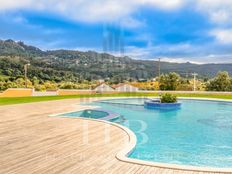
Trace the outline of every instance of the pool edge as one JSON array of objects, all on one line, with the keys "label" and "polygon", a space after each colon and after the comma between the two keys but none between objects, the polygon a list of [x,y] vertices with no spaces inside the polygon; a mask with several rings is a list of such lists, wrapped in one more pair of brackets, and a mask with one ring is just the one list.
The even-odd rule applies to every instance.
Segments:
[{"label": "pool edge", "polygon": [[[205,167],[201,167],[186,165],[182,165],[166,163],[162,163],[149,161],[136,159],[130,158],[127,155],[132,152],[136,145],[137,139],[134,133],[128,128],[119,124],[103,120],[93,119],[89,118],[77,117],[75,119],[87,120],[100,122],[114,126],[119,128],[125,132],[128,136],[129,140],[128,145],[127,145],[120,151],[114,156],[120,161],[139,165],[143,165],[148,166],[162,168],[177,170],[188,171],[203,172],[222,173],[232,173],[232,168],[223,168]],[[223,99],[207,98],[187,97],[177,97],[181,99],[186,99],[212,101],[219,101],[232,102],[232,100],[228,99]],[[57,116],[63,113],[58,113],[56,114],[52,114],[48,116]],[[119,98],[126,98],[124,97],[116,97]],[[137,97],[129,97],[132,98],[139,98]],[[109,99],[107,98],[106,98],[104,99]],[[103,100],[101,99],[100,99],[98,100]]]}]

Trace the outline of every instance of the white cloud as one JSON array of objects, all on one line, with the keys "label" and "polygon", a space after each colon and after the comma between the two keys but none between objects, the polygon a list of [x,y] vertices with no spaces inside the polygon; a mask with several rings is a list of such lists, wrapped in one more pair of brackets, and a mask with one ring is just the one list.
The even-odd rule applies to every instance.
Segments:
[{"label": "white cloud", "polygon": [[28,8],[31,4],[31,0],[21,0],[17,2],[14,1],[16,0],[0,0],[0,11],[12,10],[15,9],[24,8]]},{"label": "white cloud", "polygon": [[[166,0],[135,0],[133,1],[140,5],[149,5],[151,6],[160,8],[168,10],[173,9],[175,9],[181,7],[184,3],[186,1],[180,0],[172,0],[166,1],[168,0],[164,1]],[[130,0],[132,1],[134,0]]]},{"label": "white cloud", "polygon": [[167,44],[155,46],[150,44],[149,43],[147,47],[144,47],[128,46],[125,48],[126,54],[127,55],[136,59],[152,59],[158,56],[158,57],[162,57],[167,54],[177,55],[180,54],[185,54],[186,52],[189,54],[190,54],[196,51],[196,49],[200,49],[192,45],[183,43],[179,44],[171,45]]},{"label": "white cloud", "polygon": [[189,62],[197,64],[201,64],[216,63],[222,64],[223,63],[232,63],[232,54],[218,54],[216,55],[207,55],[195,57],[178,57],[172,58],[174,57],[161,57],[162,62],[163,61],[177,63],[184,63]]},{"label": "white cloud", "polygon": [[205,14],[210,18],[212,22],[219,24],[224,24],[232,21],[232,0],[128,0],[124,1],[120,0],[92,0],[94,1],[86,0],[25,0],[0,0],[0,12],[5,11],[22,9],[51,12],[56,14],[61,15],[74,20],[85,22],[120,22],[124,24],[129,27],[134,27],[141,26],[142,22],[137,20],[132,17],[134,13],[142,7],[148,6],[154,8],[165,10],[174,10],[187,5],[198,9],[201,13]]},{"label": "white cloud", "polygon": [[131,46],[127,46],[125,50],[126,52],[125,54],[130,57],[134,58],[135,59],[147,59],[152,58],[151,52],[152,48],[153,47],[139,48],[141,47]]},{"label": "white cloud", "polygon": [[[208,33],[215,38],[217,42],[213,47],[205,45],[192,45],[188,43],[184,43],[173,45],[163,45],[153,46],[152,44],[149,33],[144,34],[143,32],[137,34],[137,36],[131,36],[133,40],[147,41],[148,45],[146,48],[140,48],[132,46],[126,48],[128,55],[137,58],[153,58],[155,52],[155,55],[165,55],[167,59],[172,59],[174,58],[168,55],[177,55],[181,54],[190,57],[193,55],[199,55],[202,59],[207,60],[219,59],[219,55],[215,58],[209,57],[217,51],[222,52],[224,48],[217,48],[220,46],[229,46],[232,42],[232,0],[124,0],[70,0],[0,0],[0,12],[14,11],[23,9],[27,10],[52,13],[74,20],[79,21],[92,23],[105,22],[119,22],[124,27],[128,27],[132,28],[144,26],[146,21],[141,20],[134,17],[133,16],[140,8],[148,6],[155,9],[160,9],[168,11],[175,10],[188,5],[209,17],[212,23],[217,24],[217,28]],[[26,22],[23,18],[17,17],[11,20],[18,22]],[[182,61],[182,56],[180,56],[179,61]],[[229,56],[224,59],[229,60]],[[47,31],[48,35],[51,31]]]},{"label": "white cloud", "polygon": [[218,29],[211,31],[210,34],[215,37],[218,42],[222,44],[232,44],[232,29]]},{"label": "white cloud", "polygon": [[[222,54],[224,53],[212,54],[206,53],[197,55],[192,52],[200,52],[201,48],[204,50],[206,48],[198,47],[197,47],[193,45],[180,44],[176,46],[172,45],[152,46],[143,48],[132,46],[130,46],[126,47],[126,51],[125,55],[119,54],[121,53],[107,52],[110,54],[121,57],[122,56],[128,56],[134,59],[153,60],[157,60],[161,57],[161,61],[167,62],[180,63],[186,63],[188,62],[196,64],[218,63],[232,63],[232,53]],[[191,50],[188,55],[170,55],[166,56],[162,55],[152,55],[152,51],[159,52],[159,50],[167,49],[170,50],[177,50],[181,51],[183,47],[184,48],[187,48],[185,47],[191,48],[196,51],[191,52]],[[104,52],[99,48],[81,47],[77,47],[76,50],[85,51],[94,50],[100,53]]]},{"label": "white cloud", "polygon": [[227,24],[232,22],[232,0],[124,0],[126,1],[118,0],[54,0],[0,0],[0,12],[11,11],[19,9],[23,9],[50,12],[70,18],[74,20],[86,22],[120,22],[131,27],[141,26],[141,22],[136,20],[132,16],[136,11],[142,7],[147,6],[164,10],[174,10],[179,8],[187,4],[187,5],[198,9],[201,13],[205,14],[210,18],[212,22],[219,24]]},{"label": "white cloud", "polygon": [[215,43],[208,44],[202,45],[188,44],[182,43],[184,44],[178,44],[151,46],[143,47],[143,48],[132,46],[126,47],[126,51],[125,55],[129,56],[136,59],[148,59],[152,60],[160,58],[164,61],[171,62],[183,63],[190,62],[199,64],[210,63],[232,63],[232,56],[231,49],[226,50],[223,46],[223,49],[220,47]]},{"label": "white cloud", "polygon": [[180,63],[184,63],[189,62],[197,64],[203,64],[203,62],[199,62],[198,60],[191,59],[187,59],[183,57],[178,57],[174,58],[170,57],[160,57],[161,59],[161,61],[165,62]]},{"label": "white cloud", "polygon": [[127,28],[135,28],[143,26],[145,26],[145,22],[144,21],[140,21],[134,18],[130,17],[125,17],[124,19],[120,21],[120,25]]},{"label": "white cloud", "polygon": [[223,45],[227,44],[232,44],[232,0],[197,0],[196,2],[197,8],[200,12],[208,16],[211,22],[217,25],[218,26],[210,31],[209,30],[209,34],[214,37],[217,42],[217,44],[221,44]]},{"label": "white cloud", "polygon": [[184,4],[184,0],[172,0],[168,1],[160,0],[129,0],[125,1],[117,0],[96,0],[92,1],[88,0],[64,0],[60,1],[54,0],[9,0],[0,0],[0,11],[23,9],[53,12],[75,20],[87,22],[113,22],[125,19],[130,22],[130,25],[138,25],[134,19],[133,21],[130,17],[136,10],[142,6],[149,6],[166,10],[170,10],[175,9],[180,7]]},{"label": "white cloud", "polygon": [[219,24],[224,24],[232,21],[232,0],[197,0],[197,6],[199,10],[203,13],[205,13],[208,15],[212,22]]}]

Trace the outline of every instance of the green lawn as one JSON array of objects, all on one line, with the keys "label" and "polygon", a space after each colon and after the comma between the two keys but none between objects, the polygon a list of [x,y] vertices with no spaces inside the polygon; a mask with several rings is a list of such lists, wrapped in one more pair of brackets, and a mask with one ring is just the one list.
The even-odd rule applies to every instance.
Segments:
[{"label": "green lawn", "polygon": [[[26,97],[8,98],[0,98],[0,105],[4,105],[17,104],[24,103],[39,102],[43,101],[60,100],[65,99],[80,98],[99,97],[141,97],[158,96],[158,93],[122,93],[118,94],[100,94],[82,95],[63,96],[53,96],[35,97]],[[224,94],[175,94],[179,97],[190,97],[209,98],[228,99],[232,99],[232,95]]]}]

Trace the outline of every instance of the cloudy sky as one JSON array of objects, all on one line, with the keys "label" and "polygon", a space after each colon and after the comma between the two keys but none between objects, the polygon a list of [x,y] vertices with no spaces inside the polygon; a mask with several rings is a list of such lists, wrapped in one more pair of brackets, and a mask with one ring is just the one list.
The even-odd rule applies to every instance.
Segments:
[{"label": "cloudy sky", "polygon": [[57,49],[61,48],[68,49],[104,51],[119,55],[127,55],[137,59],[152,59],[161,58],[166,61],[185,62],[189,61],[193,62],[202,63],[213,62],[217,63],[232,62],[232,0],[128,0],[124,1],[120,0],[0,0],[0,39],[8,39],[21,40],[28,44],[37,46],[45,50],[50,49]]}]

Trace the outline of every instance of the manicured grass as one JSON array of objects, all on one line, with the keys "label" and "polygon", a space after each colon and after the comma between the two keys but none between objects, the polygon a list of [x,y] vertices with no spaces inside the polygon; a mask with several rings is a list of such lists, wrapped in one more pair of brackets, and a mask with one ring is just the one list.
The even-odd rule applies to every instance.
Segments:
[{"label": "manicured grass", "polygon": [[136,96],[157,96],[157,93],[145,93],[147,94],[141,93],[122,93],[118,94],[95,94],[83,95],[79,95],[61,96],[50,96],[32,97],[20,97],[4,98],[0,98],[0,105],[18,104],[23,103],[39,102],[44,101],[58,100],[67,99],[83,98],[98,97],[120,97],[127,96],[125,97]]},{"label": "manicured grass", "polygon": [[208,98],[223,99],[232,100],[232,94],[209,94],[211,93],[207,94],[199,94],[195,93],[193,94],[189,94],[185,93],[187,94],[177,94],[178,97],[189,97],[204,98]]},{"label": "manicured grass", "polygon": [[[82,95],[63,96],[52,96],[34,97],[26,97],[4,98],[0,98],[0,105],[6,105],[15,104],[26,103],[37,102],[46,101],[57,100],[70,99],[81,98],[100,97],[147,97],[158,96],[158,93],[152,92],[154,93],[128,93],[110,94],[100,94]],[[175,94],[179,97],[190,97],[209,98],[228,99],[232,99],[232,95],[224,94],[199,94],[195,93],[193,94],[189,94],[185,93],[187,94]]]}]

